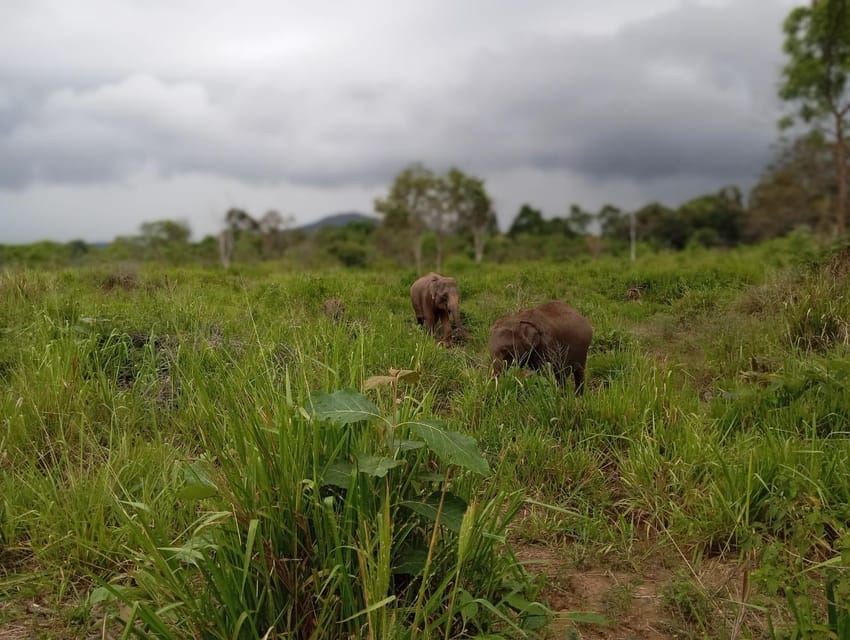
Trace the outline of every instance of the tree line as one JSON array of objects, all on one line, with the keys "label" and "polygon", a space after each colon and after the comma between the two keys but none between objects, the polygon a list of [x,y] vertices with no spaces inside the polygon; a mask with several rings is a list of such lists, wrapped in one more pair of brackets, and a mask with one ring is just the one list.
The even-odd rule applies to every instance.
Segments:
[{"label": "tree line", "polygon": [[[464,256],[471,261],[569,260],[582,255],[610,254],[635,257],[635,251],[681,250],[694,247],[730,247],[782,235],[801,225],[817,231],[825,229],[828,214],[819,185],[825,178],[823,162],[812,163],[813,141],[799,141],[750,193],[751,206],[746,207],[740,189],[730,186],[692,199],[675,208],[653,202],[630,212],[608,204],[593,212],[572,204],[562,216],[549,216],[529,203],[523,204],[505,230],[501,231],[484,181],[454,168],[440,175],[419,164],[402,169],[386,193],[375,200],[375,219],[360,218],[341,226],[324,226],[311,232],[293,227],[294,217],[271,211],[257,217],[238,207],[224,213],[221,232],[192,243],[190,226],[186,222],[169,219],[142,223],[136,235],[120,236],[104,246],[92,246],[79,239],[66,244],[43,242],[20,246],[0,245],[0,264],[76,264],[96,262],[145,261],[179,264],[194,263],[225,266],[281,260],[302,266],[339,265],[352,268],[394,263],[422,270],[440,270],[448,256]],[[795,206],[821,202],[817,207]],[[805,174],[813,166],[817,173]]]},{"label": "tree line", "polygon": [[465,256],[472,261],[568,260],[583,255],[613,254],[635,259],[639,252],[729,247],[766,240],[802,228],[824,235],[833,233],[835,200],[838,182],[829,144],[820,135],[808,134],[779,147],[776,158],[749,194],[747,205],[739,188],[730,185],[672,207],[654,201],[630,212],[609,204],[591,212],[573,203],[561,216],[549,216],[529,202],[521,206],[504,232],[499,228],[493,204],[484,180],[454,168],[441,175],[418,163],[400,171],[384,195],[375,200],[375,219],[359,219],[342,226],[321,227],[311,232],[293,226],[294,216],[271,210],[257,218],[242,208],[230,208],[223,216],[221,231],[192,243],[189,223],[168,219],[142,223],[137,235],[119,236],[104,246],[95,246],[78,239],[68,243],[41,242],[23,246],[0,245],[0,264],[70,264],[123,261],[146,261],[180,264],[230,265],[282,260],[305,266],[343,265],[350,268],[394,263],[415,268],[417,272],[441,269],[447,256]]}]

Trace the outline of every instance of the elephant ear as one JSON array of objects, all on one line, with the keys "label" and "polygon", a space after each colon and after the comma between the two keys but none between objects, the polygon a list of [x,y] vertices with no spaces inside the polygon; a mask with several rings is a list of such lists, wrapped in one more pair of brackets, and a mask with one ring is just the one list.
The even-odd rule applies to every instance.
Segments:
[{"label": "elephant ear", "polygon": [[429,290],[432,301],[438,304],[445,304],[448,293],[448,287],[446,279],[440,279],[434,278],[429,284]]},{"label": "elephant ear", "polygon": [[432,279],[432,280],[428,282],[428,290],[430,297],[433,302],[437,302],[436,301],[438,294],[438,282],[436,279]]},{"label": "elephant ear", "polygon": [[530,322],[521,320],[516,330],[515,341],[515,345],[519,350],[529,352],[535,350],[539,347],[541,340],[541,333],[537,326]]}]

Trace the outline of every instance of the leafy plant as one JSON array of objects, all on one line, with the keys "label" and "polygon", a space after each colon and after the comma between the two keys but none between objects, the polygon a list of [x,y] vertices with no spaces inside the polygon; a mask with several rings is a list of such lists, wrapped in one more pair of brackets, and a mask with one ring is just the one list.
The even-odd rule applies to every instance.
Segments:
[{"label": "leafy plant", "polygon": [[[419,417],[411,400],[405,402],[388,418],[365,395],[352,391],[312,394],[300,405],[290,385],[277,424],[245,414],[240,422],[215,429],[210,455],[183,467],[184,484],[174,498],[201,501],[208,506],[185,534],[167,543],[150,535],[145,519],[146,505],[123,500],[122,514],[140,551],[135,568],[122,583],[102,585],[132,608],[126,627],[139,637],[258,637],[343,638],[364,633],[373,638],[460,637],[473,632],[512,636],[541,626],[549,611],[531,598],[532,584],[506,545],[505,530],[521,506],[519,496],[495,492],[473,499],[459,494],[463,475],[488,473],[488,466],[471,437],[448,430],[442,422]],[[124,587],[136,585],[144,595]]]}]

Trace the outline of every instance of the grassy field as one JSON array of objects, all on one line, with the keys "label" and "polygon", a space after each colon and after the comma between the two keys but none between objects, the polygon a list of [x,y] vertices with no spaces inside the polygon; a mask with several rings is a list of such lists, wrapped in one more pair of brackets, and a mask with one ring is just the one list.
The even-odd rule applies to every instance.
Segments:
[{"label": "grassy field", "polygon": [[[614,258],[479,267],[451,258],[444,272],[458,278],[469,342],[449,349],[437,344],[415,325],[408,294],[412,270],[298,272],[276,264],[224,271],[143,266],[66,271],[0,271],[0,638],[414,638],[495,637],[640,638],[848,638],[850,628],[850,252],[797,236],[760,246],[727,251],[648,255],[633,264]],[[511,369],[494,382],[485,348],[490,325],[500,315],[553,298],[565,298],[594,323],[587,393],[579,399],[551,378]],[[340,319],[325,315],[322,303],[334,296],[345,305]]]}]

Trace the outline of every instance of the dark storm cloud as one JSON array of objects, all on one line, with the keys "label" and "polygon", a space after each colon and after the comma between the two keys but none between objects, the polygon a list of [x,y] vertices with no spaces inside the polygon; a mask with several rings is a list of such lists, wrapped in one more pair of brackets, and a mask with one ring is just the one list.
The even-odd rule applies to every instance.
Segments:
[{"label": "dark storm cloud", "polygon": [[716,8],[688,5],[610,36],[527,41],[510,51],[480,59],[461,91],[459,101],[473,107],[466,116],[440,115],[451,123],[452,138],[466,142],[461,154],[483,168],[528,165],[548,170],[564,169],[600,178],[630,177],[640,179],[692,174],[710,177],[752,176],[766,161],[770,143],[776,136],[777,101],[775,94],[780,58],[780,24],[785,8],[752,1]]},{"label": "dark storm cloud", "polygon": [[559,25],[557,2],[526,16],[513,5],[500,3],[496,27],[475,27],[487,5],[461,11],[456,25],[430,19],[386,26],[387,42],[365,40],[360,48],[324,53],[312,46],[299,61],[263,68],[238,67],[230,54],[219,75],[204,66],[201,56],[167,72],[150,57],[151,72],[121,73],[120,62],[90,60],[78,73],[68,65],[52,83],[44,66],[34,69],[30,83],[9,64],[0,64],[0,85],[5,77],[19,97],[0,99],[0,186],[20,188],[34,182],[111,182],[149,165],[165,176],[199,172],[262,183],[281,181],[324,186],[385,184],[404,163],[419,160],[441,166],[455,164],[482,173],[526,169],[569,171],[599,180],[621,178],[648,180],[687,174],[713,179],[749,178],[762,167],[775,134],[775,86],[780,56],[780,23],[788,7],[780,2],[740,0],[718,8],[690,3],[608,34],[578,35]]}]

